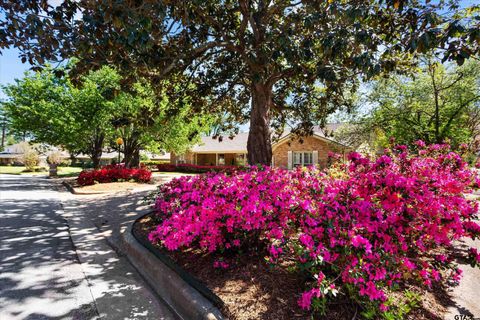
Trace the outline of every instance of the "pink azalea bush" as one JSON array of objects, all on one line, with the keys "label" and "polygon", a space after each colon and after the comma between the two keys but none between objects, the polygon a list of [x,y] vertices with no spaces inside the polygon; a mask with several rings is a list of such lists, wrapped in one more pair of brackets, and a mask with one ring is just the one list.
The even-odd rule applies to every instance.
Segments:
[{"label": "pink azalea bush", "polygon": [[[197,248],[220,255],[228,251],[234,252],[252,248],[268,256],[273,263],[294,257],[299,271],[307,275],[304,292],[300,294],[299,303],[300,308],[324,312],[326,303],[340,291],[366,307],[373,308],[381,315],[391,312],[392,305],[388,293],[410,281],[429,287],[435,282],[459,279],[461,272],[454,264],[450,249],[454,241],[462,237],[474,238],[480,236],[480,224],[476,222],[478,203],[466,199],[464,194],[471,192],[471,186],[478,184],[476,176],[458,154],[451,152],[448,145],[425,146],[422,142],[417,142],[418,151],[412,155],[405,146],[396,146],[374,161],[357,153],[350,154],[348,164],[337,164],[335,171],[341,170],[342,174],[329,175],[314,168],[301,168],[291,171],[275,168],[251,168],[244,172],[235,172],[231,174],[213,173],[192,177],[183,177],[161,187],[155,204],[160,223],[149,235],[151,242],[161,242],[168,250],[180,250],[186,248]],[[473,248],[467,255],[473,265],[480,263],[480,255]],[[226,263],[215,267],[229,267]]]},{"label": "pink azalea bush", "polygon": [[123,181],[134,180],[134,181],[146,183],[150,181],[152,173],[148,170],[144,168],[127,168],[123,165],[109,165],[105,166],[98,170],[85,170],[80,173],[77,179],[78,184],[82,186],[91,185],[98,183],[107,183],[119,181]]}]

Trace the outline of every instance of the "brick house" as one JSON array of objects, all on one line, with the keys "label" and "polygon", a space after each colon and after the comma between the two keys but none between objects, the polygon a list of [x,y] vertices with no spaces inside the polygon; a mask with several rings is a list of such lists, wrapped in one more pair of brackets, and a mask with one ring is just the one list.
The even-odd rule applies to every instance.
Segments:
[{"label": "brick house", "polygon": [[[339,126],[339,124],[330,124],[324,129],[317,127],[314,128],[313,135],[300,139],[294,139],[292,134],[286,133],[279,138],[276,142],[272,144],[272,165],[290,169],[296,166],[303,166],[316,164],[324,167],[327,163],[328,154],[330,151],[343,154],[353,150],[330,136]],[[239,133],[233,139],[225,138],[220,141],[211,137],[202,137],[202,143],[194,146],[187,152],[181,155],[171,154],[170,163],[175,164],[186,163],[200,165],[245,165],[247,162],[247,145],[248,133]]]}]

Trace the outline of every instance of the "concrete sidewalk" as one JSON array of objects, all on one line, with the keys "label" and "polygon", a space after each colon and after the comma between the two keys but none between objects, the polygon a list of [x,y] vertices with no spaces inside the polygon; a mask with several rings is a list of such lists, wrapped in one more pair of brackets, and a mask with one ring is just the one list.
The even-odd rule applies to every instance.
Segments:
[{"label": "concrete sidewalk", "polygon": [[99,318],[93,297],[81,265],[78,260],[75,249],[70,237],[68,225],[62,217],[62,207],[58,197],[60,192],[53,190],[54,184],[45,178],[5,175],[0,175],[0,320],[24,319],[61,320],[65,319],[87,320]]},{"label": "concrete sidewalk", "polygon": [[[463,275],[459,285],[455,287],[454,286],[450,292],[453,303],[453,305],[448,308],[448,311],[445,317],[446,320],[453,320],[459,318],[459,316],[466,316],[466,319],[471,319],[472,316],[475,319],[480,319],[480,267],[473,268],[464,261],[458,261],[460,269],[462,269]],[[459,251],[466,255],[467,250],[471,247],[476,247],[480,252],[480,239],[473,240],[469,239],[464,239],[466,240],[459,241],[456,246]]]},{"label": "concrete sidewalk", "polygon": [[[75,245],[78,256],[89,283],[101,319],[179,319],[166,304],[161,302],[148,285],[138,274],[134,268],[122,254],[120,244],[120,231],[123,225],[133,222],[142,212],[135,210],[139,200],[143,198],[146,192],[138,193],[123,193],[112,195],[103,195],[77,196],[69,194],[63,194],[64,217],[68,222],[72,239]],[[153,185],[151,190],[156,189]]]}]

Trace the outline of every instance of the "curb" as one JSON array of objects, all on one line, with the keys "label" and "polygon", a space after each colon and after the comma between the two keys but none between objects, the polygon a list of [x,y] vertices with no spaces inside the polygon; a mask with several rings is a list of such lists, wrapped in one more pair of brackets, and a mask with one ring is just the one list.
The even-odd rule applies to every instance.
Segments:
[{"label": "curb", "polygon": [[121,230],[122,240],[126,256],[131,263],[140,274],[144,277],[154,290],[181,318],[191,320],[225,320],[219,309],[199,292],[192,287],[175,272],[160,260],[140,243],[135,238],[132,233],[133,224]]},{"label": "curb", "polygon": [[66,187],[68,191],[72,193],[72,194],[76,194],[76,192],[72,185],[66,181],[62,181],[62,185]]}]

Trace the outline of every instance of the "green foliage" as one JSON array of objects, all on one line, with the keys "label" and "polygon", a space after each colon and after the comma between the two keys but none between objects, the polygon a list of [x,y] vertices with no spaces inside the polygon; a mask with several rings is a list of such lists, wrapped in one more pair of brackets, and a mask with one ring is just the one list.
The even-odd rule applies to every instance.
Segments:
[{"label": "green foliage", "polygon": [[61,145],[74,154],[82,152],[92,154],[92,145],[96,139],[104,135],[109,126],[108,120],[115,105],[112,101],[111,91],[118,88],[119,77],[112,68],[105,67],[98,71],[92,72],[81,78],[82,82],[80,87],[74,87],[69,78],[65,76],[56,76],[57,71],[65,72],[65,70],[56,70],[48,67],[40,72],[34,73],[26,73],[25,77],[3,88],[9,99],[5,103],[5,112],[11,122],[10,126],[17,132],[30,133],[36,141],[47,143],[53,145]]},{"label": "green foliage", "polygon": [[[440,1],[367,0],[355,1],[212,1],[149,1],[140,5],[134,1],[86,1],[74,2],[65,0],[56,6],[40,1],[0,4],[5,16],[0,22],[0,47],[17,46],[21,51],[22,59],[40,67],[46,60],[65,59],[74,55],[80,58],[75,70],[82,72],[111,62],[134,83],[140,77],[148,80],[157,92],[163,90],[161,79],[167,78],[173,83],[179,84],[192,99],[191,104],[195,110],[203,110],[215,114],[228,113],[229,123],[221,123],[224,129],[231,129],[237,124],[250,120],[251,139],[258,140],[249,145],[249,162],[270,163],[271,154],[270,127],[281,130],[286,123],[293,124],[300,133],[310,133],[313,125],[325,121],[326,117],[337,109],[351,109],[351,98],[360,81],[396,71],[405,71],[415,64],[417,55],[434,49],[446,60],[462,63],[471,56],[478,54],[480,40],[478,6],[458,11],[458,0]],[[74,19],[77,13],[82,12],[82,19]]]},{"label": "green foliage", "polygon": [[421,299],[421,296],[417,293],[409,290],[405,290],[398,294],[396,299],[389,297],[385,304],[388,310],[384,312],[380,312],[377,305],[374,303],[368,304],[364,304],[364,310],[360,313],[364,319],[379,319],[390,320],[405,319],[409,313],[419,307]]},{"label": "green foliage", "polygon": [[[61,145],[74,154],[83,153],[89,154],[94,159],[94,166],[98,166],[98,161],[105,142],[112,141],[120,135],[124,141],[123,150],[127,158],[141,149],[157,152],[164,150],[183,152],[194,143],[198,141],[198,136],[209,128],[211,116],[194,115],[190,103],[185,96],[175,95],[180,98],[168,100],[166,92],[155,93],[147,82],[141,81],[135,83],[122,90],[121,85],[122,78],[115,69],[106,66],[96,71],[92,71],[79,78],[76,87],[66,75],[57,76],[58,70],[47,68],[40,72],[26,74],[24,78],[3,88],[9,99],[5,104],[6,115],[11,121],[11,127],[17,131],[30,133],[36,141],[43,142],[53,145]],[[180,110],[172,114],[171,109]]]},{"label": "green foliage", "polygon": [[430,62],[413,78],[405,78],[397,77],[379,82],[375,88],[370,98],[373,103],[377,103],[378,107],[373,114],[374,120],[378,127],[382,128],[387,137],[394,136],[399,143],[411,143],[416,140],[421,139],[428,143],[439,143],[449,138],[454,145],[470,142],[477,133],[476,123],[471,124],[472,117],[478,116],[480,105],[480,64],[473,60],[461,67],[454,67],[447,69],[439,63]]},{"label": "green foliage", "polygon": [[26,168],[27,171],[34,171],[35,167],[37,167],[40,161],[38,152],[37,151],[33,149],[29,149],[24,152],[20,157],[21,162],[23,163]]},{"label": "green foliage", "polygon": [[341,134],[347,138],[357,139],[357,145],[363,142],[368,142],[374,149],[388,146],[390,137],[394,137],[397,143],[410,145],[415,141],[420,139],[428,144],[449,141],[455,148],[464,143],[470,144],[471,149],[476,150],[475,141],[480,132],[480,63],[473,60],[469,61],[460,67],[451,65],[446,67],[432,60],[426,60],[423,66],[413,76],[397,76],[379,80],[374,83],[368,97],[367,104],[374,107],[368,114],[353,120],[356,124]]},{"label": "green foliage", "polygon": [[[211,116],[192,115],[192,108],[188,98],[183,96],[172,100],[165,91],[158,92],[154,92],[151,86],[145,82],[138,82],[132,85],[131,92],[123,92],[119,94],[116,101],[119,107],[115,115],[118,130],[124,141],[124,148],[139,146],[144,149],[157,153],[163,150],[173,151],[179,153],[185,152],[191,145],[199,141],[199,134],[207,130],[211,121]],[[179,94],[173,94],[173,97],[178,97]]]}]

